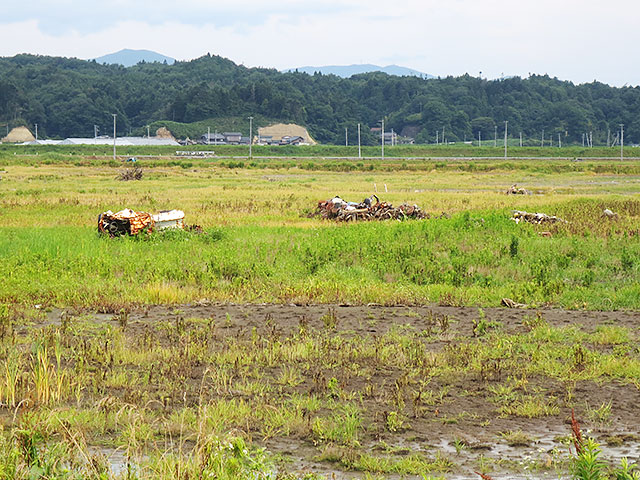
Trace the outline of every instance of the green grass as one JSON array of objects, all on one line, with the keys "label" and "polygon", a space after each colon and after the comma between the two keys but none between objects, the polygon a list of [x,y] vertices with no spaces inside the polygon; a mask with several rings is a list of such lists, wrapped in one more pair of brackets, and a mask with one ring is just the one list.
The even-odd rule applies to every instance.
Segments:
[{"label": "green grass", "polygon": [[[438,163],[440,159],[461,160],[468,158],[481,163],[483,158],[504,164],[516,161],[520,158],[532,159],[543,157],[545,162],[554,161],[546,159],[561,159],[584,160],[571,162],[567,168],[580,169],[586,163],[597,162],[602,164],[602,159],[617,160],[621,157],[619,148],[608,148],[604,147],[586,148],[575,146],[559,148],[551,147],[510,147],[508,151],[508,159],[504,160],[504,147],[457,145],[402,145],[391,147],[385,147],[385,160],[401,159],[400,166],[403,162],[410,166],[416,162],[421,163],[429,159]],[[362,159],[358,159],[358,146],[325,145],[305,146],[267,146],[253,145],[252,153],[258,163],[273,157],[290,164],[292,156],[294,163],[302,159],[319,160],[335,158],[340,159],[350,159],[354,167],[358,167],[353,162],[370,160],[381,161],[382,155],[380,146],[361,146]],[[12,163],[19,157],[21,161],[64,161],[81,162],[89,160],[108,161],[113,152],[113,147],[109,145],[92,146],[88,145],[67,146],[63,145],[35,145],[31,146],[4,144],[0,146],[0,154],[2,161]],[[228,145],[193,145],[189,146],[127,146],[117,147],[117,156],[124,157],[135,155],[143,157],[147,155],[165,157],[174,156],[177,150],[192,151],[210,151],[223,158],[244,158],[248,165],[249,147]],[[625,148],[624,159],[637,159],[640,155],[640,148]],[[206,126],[202,125],[201,133],[206,133]]]},{"label": "green grass", "polygon": [[[462,429],[500,419],[552,419],[560,425],[568,408],[577,407],[593,422],[606,426],[614,414],[612,403],[581,397],[576,386],[636,386],[640,373],[636,331],[614,324],[554,327],[540,313],[527,315],[515,332],[480,310],[467,326],[443,313],[413,314],[425,329],[403,326],[375,327],[394,317],[392,312],[360,319],[375,333],[347,331],[338,309],[327,307],[312,327],[305,317],[288,333],[281,333],[271,318],[224,333],[245,321],[212,313],[212,318],[185,318],[181,304],[205,299],[226,302],[423,304],[498,306],[503,296],[528,305],[600,310],[640,309],[640,202],[637,198],[640,163],[554,160],[472,161],[399,160],[360,162],[341,160],[269,158],[238,166],[237,159],[196,160],[173,165],[170,158],[140,160],[145,172],[141,182],[116,182],[119,163],[54,150],[34,157],[12,156],[12,146],[1,146],[0,155],[0,349],[0,475],[4,478],[108,478],[104,460],[87,461],[88,446],[103,445],[126,453],[135,466],[132,478],[260,478],[277,468],[286,479],[294,478],[258,445],[262,442],[299,442],[333,465],[374,475],[446,473],[457,467],[438,449],[401,455],[402,440],[437,423]],[[339,224],[306,217],[318,201],[337,195],[357,202],[376,189],[384,201],[417,203],[432,215],[427,221]],[[206,233],[170,232],[162,235],[109,239],[96,234],[97,213],[125,207],[154,212],[166,208],[183,208],[188,223],[201,223]],[[539,211],[564,217],[570,223],[552,226],[517,225],[509,219],[512,209]],[[166,322],[133,322],[133,307],[175,303]],[[513,182],[534,190],[536,195],[517,197],[503,195]],[[67,309],[59,324],[48,325],[47,313],[55,306]],[[484,418],[463,405],[476,400],[489,408]],[[504,433],[505,442],[524,442],[526,435],[519,431]],[[369,448],[384,437],[391,447],[380,455]],[[111,321],[99,322],[82,311],[112,313]],[[616,221],[601,217],[604,207],[619,213]]]},{"label": "green grass", "polygon": [[[185,169],[148,163],[142,181],[116,182],[117,169],[107,165],[79,166],[67,163],[56,165],[7,165],[0,183],[0,273],[6,281],[0,284],[0,303],[95,306],[119,309],[131,303],[179,303],[206,298],[220,301],[438,303],[496,306],[504,296],[533,306],[548,303],[566,307],[596,309],[639,308],[640,202],[633,197],[635,176],[588,171],[534,173],[531,168],[545,168],[545,162],[511,164],[487,163],[485,172],[448,169],[411,174],[404,171],[339,173],[293,169],[230,169],[219,167]],[[339,193],[349,200],[360,200],[377,188],[383,199],[395,203],[417,203],[433,217],[425,221],[339,225],[305,217],[319,201]],[[151,212],[178,207],[186,212],[186,221],[203,225],[206,235],[177,234],[134,239],[99,239],[94,230],[99,212],[127,207]],[[544,227],[517,225],[509,219],[512,208],[555,214],[569,221],[567,225]],[[537,195],[516,197],[504,195],[504,189],[511,183],[537,185]],[[620,215],[616,220],[603,219],[602,212],[607,207]],[[545,229],[553,234],[552,238],[538,236]]]},{"label": "green grass", "polygon": [[[532,305],[548,302],[570,308],[608,309],[640,307],[638,275],[640,247],[637,237],[625,240],[576,235],[561,231],[553,238],[540,238],[533,227],[512,223],[507,212],[455,215],[451,218],[416,222],[307,227],[240,226],[215,229],[204,235],[181,233],[135,238],[101,238],[89,227],[0,227],[0,274],[5,280],[0,287],[0,303],[91,306],[101,306],[118,299],[122,306],[132,303],[182,303],[199,299],[282,302],[300,301],[331,302],[431,303],[455,299],[460,303],[496,307],[504,296]],[[600,342],[616,342],[606,338],[617,332],[601,332]],[[516,256],[509,247],[514,237],[519,239]]]}]

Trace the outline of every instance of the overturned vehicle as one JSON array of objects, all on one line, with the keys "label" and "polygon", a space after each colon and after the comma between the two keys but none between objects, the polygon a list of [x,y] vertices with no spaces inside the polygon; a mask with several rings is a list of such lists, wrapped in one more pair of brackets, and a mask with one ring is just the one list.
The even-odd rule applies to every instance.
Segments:
[{"label": "overturned vehicle", "polygon": [[145,212],[138,212],[127,208],[115,213],[110,210],[99,215],[98,220],[98,232],[114,237],[124,235],[136,235],[142,232],[150,232],[156,230],[162,230],[171,228],[184,229],[184,212],[180,210],[175,210],[161,211],[156,214],[152,214]]}]

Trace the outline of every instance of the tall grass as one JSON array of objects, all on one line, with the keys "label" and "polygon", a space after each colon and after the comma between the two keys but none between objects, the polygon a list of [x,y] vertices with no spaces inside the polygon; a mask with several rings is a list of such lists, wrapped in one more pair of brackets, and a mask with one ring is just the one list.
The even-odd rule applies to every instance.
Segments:
[{"label": "tall grass", "polygon": [[[0,301],[23,304],[118,306],[134,303],[180,303],[202,298],[221,300],[288,302],[292,301],[386,303],[455,302],[497,306],[504,296],[526,304],[554,303],[570,308],[612,309],[640,307],[638,274],[640,251],[638,238],[611,237],[610,226],[598,232],[597,225],[585,227],[582,235],[570,233],[592,217],[587,207],[583,209],[584,221],[578,214],[569,226],[558,229],[554,238],[539,237],[535,228],[510,222],[508,212],[462,213],[451,218],[401,223],[374,223],[313,228],[248,226],[226,228],[213,234],[195,235],[186,233],[178,235],[111,239],[97,236],[93,229],[64,227],[38,228],[0,228],[0,274],[5,280],[0,286]],[[519,239],[517,253],[513,252],[513,238]]]}]

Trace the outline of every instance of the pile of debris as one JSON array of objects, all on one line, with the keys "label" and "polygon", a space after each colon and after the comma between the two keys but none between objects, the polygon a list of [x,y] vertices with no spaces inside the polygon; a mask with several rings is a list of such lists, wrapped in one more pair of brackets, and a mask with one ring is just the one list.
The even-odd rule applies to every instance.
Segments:
[{"label": "pile of debris", "polygon": [[540,225],[539,224],[569,223],[567,221],[558,217],[554,216],[550,216],[546,214],[542,213],[527,213],[529,212],[514,210],[513,214],[511,219],[517,223],[524,222]]},{"label": "pile of debris", "polygon": [[513,184],[505,193],[508,195],[530,195],[533,193],[532,192],[524,188],[520,187],[517,186],[517,184]]},{"label": "pile of debris", "polygon": [[[124,181],[141,180],[143,176],[143,171],[141,167],[134,165],[134,166],[121,170],[119,174],[116,178],[117,180]],[[126,161],[136,162],[135,157],[131,157],[134,159],[130,159]]]},{"label": "pile of debris", "polygon": [[359,221],[382,220],[391,220],[422,219],[429,218],[428,214],[420,209],[417,205],[411,205],[404,203],[397,207],[387,202],[381,202],[375,194],[359,203],[351,202],[347,202],[338,196],[328,200],[319,202],[315,212],[310,216],[320,216],[321,218],[339,221]]},{"label": "pile of debris", "polygon": [[143,231],[148,232],[155,230],[163,230],[171,228],[184,229],[184,212],[180,210],[161,211],[157,214],[153,215],[146,212],[137,212],[128,208],[115,213],[110,210],[99,215],[98,220],[98,231],[111,237],[126,235],[136,235]]}]

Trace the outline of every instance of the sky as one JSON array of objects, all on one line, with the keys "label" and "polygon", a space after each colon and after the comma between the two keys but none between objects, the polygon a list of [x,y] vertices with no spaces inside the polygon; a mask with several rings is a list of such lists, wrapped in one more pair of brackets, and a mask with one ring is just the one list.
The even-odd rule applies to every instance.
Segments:
[{"label": "sky", "polygon": [[189,60],[209,53],[226,57],[239,64],[284,69],[296,67],[369,63],[383,66],[396,64],[437,76],[468,74],[485,78],[546,74],[576,83],[599,81],[617,86],[640,84],[640,62],[636,61],[640,35],[640,0],[400,0],[274,0],[270,2],[259,0],[153,0],[54,0],[28,0],[23,2],[6,2],[0,9],[0,57],[26,53],[91,59],[126,48],[151,50],[181,60]]}]

